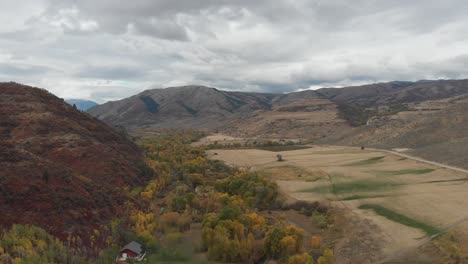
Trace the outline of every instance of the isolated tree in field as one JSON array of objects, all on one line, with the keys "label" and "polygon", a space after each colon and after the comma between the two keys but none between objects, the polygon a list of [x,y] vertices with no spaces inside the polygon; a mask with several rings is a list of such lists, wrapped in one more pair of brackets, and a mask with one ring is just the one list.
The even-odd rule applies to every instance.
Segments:
[{"label": "isolated tree in field", "polygon": [[277,154],[276,157],[277,157],[277,161],[281,162],[282,160],[283,162],[283,158],[281,154]]}]

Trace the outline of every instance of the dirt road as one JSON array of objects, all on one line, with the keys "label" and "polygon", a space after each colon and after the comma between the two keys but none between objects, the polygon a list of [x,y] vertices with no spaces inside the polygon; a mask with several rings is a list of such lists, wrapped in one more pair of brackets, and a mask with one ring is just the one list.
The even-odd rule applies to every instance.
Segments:
[{"label": "dirt road", "polygon": [[375,151],[383,152],[393,154],[402,157],[410,159],[421,162],[439,167],[440,167],[468,174],[468,170],[448,165],[433,161],[426,160],[421,158],[410,155],[395,151],[389,150],[371,148],[367,148],[368,150]]}]

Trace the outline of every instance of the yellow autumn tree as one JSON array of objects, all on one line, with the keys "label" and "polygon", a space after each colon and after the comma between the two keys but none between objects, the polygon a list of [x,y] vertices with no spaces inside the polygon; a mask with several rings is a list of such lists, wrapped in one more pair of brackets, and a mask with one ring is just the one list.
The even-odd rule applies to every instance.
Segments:
[{"label": "yellow autumn tree", "polygon": [[318,249],[320,246],[320,237],[315,235],[311,237],[311,248],[314,249]]},{"label": "yellow autumn tree", "polygon": [[19,225],[14,224],[10,230],[4,232],[0,237],[0,263],[67,263],[67,258],[72,260],[75,263],[85,263],[85,260],[75,256],[65,247],[61,241],[47,233],[44,229],[35,226]]},{"label": "yellow autumn tree", "polygon": [[288,264],[314,264],[313,258],[307,253],[304,253],[302,254],[295,255],[288,258]]},{"label": "yellow autumn tree", "polygon": [[254,237],[252,233],[249,233],[246,240],[241,241],[240,246],[240,252],[242,263],[253,263],[253,258],[255,254],[255,241]]},{"label": "yellow autumn tree", "polygon": [[248,227],[254,234],[258,234],[264,231],[266,222],[265,218],[261,216],[256,213],[248,213],[244,215],[247,217],[249,225]]},{"label": "yellow autumn tree", "polygon": [[151,213],[147,213],[140,211],[136,211],[135,209],[130,215],[130,219],[132,224],[132,228],[136,234],[146,239],[151,240],[153,239],[155,230],[156,230],[157,225],[156,218],[155,214]]},{"label": "yellow autumn tree", "polygon": [[280,240],[281,249],[282,253],[288,255],[292,255],[296,253],[296,238],[293,236],[289,235],[284,237]]},{"label": "yellow autumn tree", "polygon": [[330,264],[334,263],[334,255],[332,250],[330,249],[325,249],[323,255],[319,257],[318,261],[317,259],[317,264]]},{"label": "yellow autumn tree", "polygon": [[285,227],[285,230],[286,234],[287,234],[294,237],[295,239],[295,250],[296,252],[300,252],[303,246],[304,240],[304,230],[295,226],[290,225],[290,226]]}]

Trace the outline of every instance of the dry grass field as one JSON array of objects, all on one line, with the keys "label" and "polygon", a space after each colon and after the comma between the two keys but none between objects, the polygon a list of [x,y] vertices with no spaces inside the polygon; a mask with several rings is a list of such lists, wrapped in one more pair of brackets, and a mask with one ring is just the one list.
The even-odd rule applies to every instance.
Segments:
[{"label": "dry grass field", "polygon": [[[221,160],[229,164],[257,171],[276,180],[283,192],[295,199],[313,201],[328,201],[334,206],[348,210],[356,217],[376,227],[381,241],[381,258],[393,259],[405,250],[428,244],[429,237],[444,233],[438,240],[444,241],[449,234],[445,234],[446,228],[455,228],[457,239],[465,241],[468,237],[468,229],[458,228],[458,223],[468,216],[467,174],[450,170],[388,153],[348,147],[330,146],[315,146],[310,148],[290,151],[276,152],[254,149],[230,150],[211,150],[207,152],[211,158]],[[276,154],[281,154],[284,160],[279,163],[276,159]],[[430,242],[433,246],[436,242]]]}]

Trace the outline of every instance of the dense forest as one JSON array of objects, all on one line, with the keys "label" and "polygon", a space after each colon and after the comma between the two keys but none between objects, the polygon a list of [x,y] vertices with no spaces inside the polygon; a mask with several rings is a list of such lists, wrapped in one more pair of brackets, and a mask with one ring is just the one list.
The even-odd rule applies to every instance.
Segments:
[{"label": "dense forest", "polygon": [[281,263],[333,263],[333,253],[330,246],[322,243],[320,236],[316,235],[307,238],[303,230],[286,222],[271,214],[271,210],[280,210],[293,209],[305,214],[321,215],[327,217],[327,208],[319,204],[285,205],[282,199],[277,186],[274,182],[255,173],[236,169],[219,162],[207,159],[203,147],[194,147],[189,144],[200,138],[201,134],[194,132],[177,132],[173,131],[138,140],[145,152],[149,173],[155,176],[147,185],[123,191],[127,192],[131,198],[126,204],[126,214],[117,217],[111,222],[95,228],[94,235],[87,244],[78,237],[70,237],[65,241],[61,241],[48,234],[41,227],[14,225],[0,236],[0,263],[114,263],[120,248],[127,243],[134,240],[143,244],[147,253],[144,263],[173,262],[204,263],[208,260],[213,261],[237,263],[255,263],[267,259],[274,259]]}]

